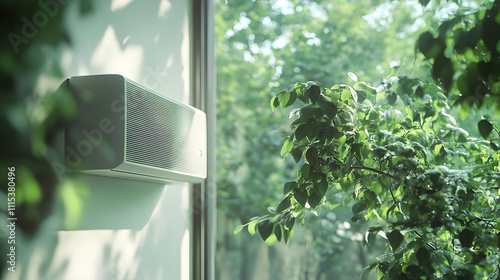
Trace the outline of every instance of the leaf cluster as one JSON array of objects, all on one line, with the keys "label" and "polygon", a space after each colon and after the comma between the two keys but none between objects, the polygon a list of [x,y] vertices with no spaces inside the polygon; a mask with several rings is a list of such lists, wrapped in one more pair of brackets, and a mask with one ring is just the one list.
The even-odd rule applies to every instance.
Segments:
[{"label": "leaf cluster", "polygon": [[[1,154],[0,169],[4,172],[10,167],[16,167],[16,215],[23,217],[15,223],[26,236],[33,237],[43,221],[50,213],[56,194],[56,188],[61,184],[50,163],[60,160],[61,153],[54,144],[63,132],[64,127],[71,122],[75,114],[75,101],[67,94],[62,91],[54,92],[57,88],[52,81],[60,81],[65,78],[59,62],[62,55],[56,50],[70,43],[70,37],[64,21],[68,5],[54,2],[58,10],[44,24],[35,24],[34,17],[46,12],[41,3],[34,1],[2,1],[0,5],[0,30],[4,37],[0,44],[0,89],[3,98],[0,107],[0,127],[3,135],[0,147]],[[84,15],[91,10],[91,3],[87,0],[78,1],[80,14]],[[0,191],[7,197],[7,183],[3,183]],[[36,28],[28,28],[28,22]],[[7,215],[5,208],[0,213]],[[69,178],[67,182],[74,182]]]},{"label": "leaf cluster", "polygon": [[[372,221],[375,225],[365,233],[365,243],[372,245],[378,235],[388,239],[388,253],[380,257],[365,269],[365,273],[377,268],[379,279],[458,279],[466,279],[495,277],[499,274],[500,250],[500,210],[498,206],[500,197],[500,153],[498,149],[500,135],[498,127],[487,119],[481,121],[478,128],[484,139],[471,138],[468,132],[458,126],[456,120],[449,113],[449,101],[440,86],[427,83],[416,77],[401,76],[386,79],[378,88],[357,80],[356,75],[349,73],[354,85],[340,84],[325,89],[317,82],[295,83],[271,99],[272,110],[294,106],[290,113],[291,131],[284,141],[281,151],[283,157],[290,155],[299,166],[296,178],[284,184],[283,191],[284,198],[274,207],[269,208],[268,215],[253,218],[250,222],[235,229],[236,234],[246,226],[251,234],[258,232],[267,243],[284,240],[285,244],[293,235],[293,228],[296,222],[304,223],[306,216],[321,210],[323,206],[331,208],[341,205],[352,205],[352,223],[362,220]],[[343,194],[343,199],[339,202],[339,194]]]},{"label": "leaf cluster", "polygon": [[437,29],[428,31],[421,34],[417,43],[417,49],[429,63],[433,79],[444,88],[445,92],[455,97],[457,103],[462,105],[464,112],[476,105],[480,107],[484,104],[488,106],[495,105],[496,110],[500,112],[500,31],[500,22],[499,18],[500,6],[500,1],[484,3],[482,8],[475,10],[464,8],[458,11],[456,15],[442,22]]}]

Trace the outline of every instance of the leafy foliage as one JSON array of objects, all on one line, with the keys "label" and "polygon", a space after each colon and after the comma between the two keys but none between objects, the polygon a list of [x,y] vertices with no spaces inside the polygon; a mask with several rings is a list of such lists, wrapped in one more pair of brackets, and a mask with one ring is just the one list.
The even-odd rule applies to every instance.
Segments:
[{"label": "leafy foliage", "polygon": [[[301,112],[299,91],[309,90],[316,103],[306,99],[317,112],[319,106],[331,120],[342,113],[338,104],[329,99],[331,95],[319,85],[343,80],[346,72],[353,71],[357,74],[350,77],[375,84],[379,82],[380,75],[387,70],[384,66],[400,59],[399,65],[405,64],[404,57],[410,57],[414,50],[418,51],[418,34],[428,29],[432,39],[442,41],[436,55],[443,54],[434,71],[435,58],[419,55],[408,74],[422,76],[422,87],[413,89],[414,84],[407,83],[410,89],[415,91],[413,98],[423,98],[426,82],[436,77],[439,86],[444,87],[441,80],[450,84],[450,90],[433,89],[446,95],[452,102],[459,98],[457,78],[463,73],[470,58],[480,61],[484,49],[472,47],[459,57],[454,47],[455,31],[477,25],[482,15],[475,7],[488,10],[493,5],[488,1],[465,2],[455,10],[455,3],[444,1],[419,1],[425,8],[419,9],[418,4],[405,1],[358,0],[354,1],[311,1],[307,0],[285,1],[246,1],[228,0],[219,2],[217,9],[218,59],[218,209],[220,217],[230,217],[236,224],[260,213],[256,209],[265,209],[273,200],[277,201],[268,216],[251,219],[247,226],[251,234],[258,233],[260,221],[274,218],[277,213],[288,213],[298,205],[307,207],[301,215],[275,227],[267,239],[268,243],[277,239],[274,232],[281,232],[281,240],[287,242],[293,234],[293,220],[304,222],[314,237],[312,251],[320,256],[321,266],[328,267],[340,266],[341,275],[347,279],[345,266],[346,252],[353,254],[352,246],[358,242],[357,231],[362,232],[370,225],[375,225],[365,239],[370,246],[381,241],[381,229],[387,234],[395,229],[385,226],[376,231],[378,218],[373,218],[368,224],[363,222],[368,207],[366,202],[353,199],[354,191],[348,195],[327,177],[327,191],[321,196],[325,180],[317,180],[318,190],[310,199],[311,185],[301,190],[298,178],[283,184],[284,178],[293,178],[297,174],[290,162],[299,162],[299,172],[307,178],[312,171],[309,161],[320,164],[322,160],[322,146],[309,150],[305,142],[322,134],[324,124],[312,121],[293,125],[293,134],[281,140],[286,125],[296,121]],[[237,269],[234,264],[232,270],[243,272],[237,278],[253,277],[245,270],[254,271],[255,243],[244,235],[228,239],[225,232],[231,232],[219,226],[219,252],[226,250],[228,258],[218,263],[242,264]],[[478,124],[481,113],[464,102],[460,114],[461,118],[450,124],[460,133],[464,127],[471,135],[480,136],[475,130],[486,132],[493,121],[488,116]],[[359,103],[377,93],[377,88],[363,87],[362,82],[357,89],[353,84],[354,95],[348,87],[340,90],[340,98],[352,99],[356,96]],[[404,108],[398,91],[391,88],[372,105],[398,106],[398,112],[410,115]],[[437,32],[442,20],[453,21],[448,15],[455,13],[465,19],[443,33]],[[269,258],[269,274],[287,270],[288,263],[276,258]],[[338,233],[347,213],[360,219],[346,231],[345,238]],[[412,118],[418,119],[437,114],[431,110],[420,111],[410,105]],[[432,152],[455,151],[451,141],[447,146],[434,145],[428,157],[435,158]],[[279,107],[292,107],[293,117],[288,123],[282,119],[286,112]],[[276,95],[271,102],[274,112],[262,110],[264,101],[268,107],[271,92]],[[459,107],[455,107],[451,110],[437,111],[441,117],[445,114],[455,116]],[[318,80],[302,86],[294,91],[295,81]],[[449,154],[430,166],[448,165]],[[345,205],[329,211],[320,211],[322,204],[331,207]],[[275,159],[281,149],[282,156],[288,155],[283,162]],[[420,260],[426,259],[427,249],[419,251]],[[426,130],[422,129],[408,136],[416,138]],[[495,145],[496,141],[482,142],[481,147]],[[492,128],[488,141],[498,137]],[[302,242],[298,232],[293,247]],[[429,66],[428,74],[425,67],[421,67],[420,58]],[[279,197],[276,191],[279,184],[279,190],[287,195]],[[304,109],[304,114],[314,114],[314,110]],[[304,216],[306,212],[319,216],[308,218]],[[360,257],[349,263],[364,263]],[[482,109],[494,102],[485,101]],[[452,69],[453,75],[450,81],[448,69]],[[381,180],[388,185],[393,179]],[[320,206],[314,209],[309,206],[316,203]],[[397,228],[404,237],[407,232]],[[467,123],[460,121],[468,115]],[[398,250],[407,243],[404,239]],[[295,253],[303,249],[291,248]],[[376,152],[385,155],[382,148]],[[290,89],[285,87],[294,82]],[[314,84],[318,86],[307,89]]]},{"label": "leafy foliage", "polygon": [[458,10],[455,15],[442,22],[437,28],[421,34],[417,44],[418,49],[428,61],[432,70],[432,76],[436,82],[442,86],[448,94],[454,98],[456,102],[462,105],[464,112],[476,105],[480,107],[484,104],[496,106],[496,110],[500,110],[500,31],[500,12],[500,1],[496,0],[492,2],[481,3],[480,9],[472,9],[466,6]]},{"label": "leafy foliage", "polygon": [[[59,181],[51,165],[55,161],[60,161],[60,152],[54,146],[63,132],[63,128],[74,118],[75,102],[71,97],[61,92],[54,94],[64,77],[60,65],[61,54],[57,48],[69,44],[69,35],[64,25],[64,18],[67,8],[67,3],[55,1],[49,2],[12,1],[1,1],[0,8],[0,30],[4,37],[0,44],[0,89],[2,93],[0,124],[2,130],[0,169],[4,172],[10,167],[16,167],[16,215],[24,217],[15,223],[26,236],[31,237],[36,233],[41,223],[50,213],[58,186],[65,183],[70,189],[75,188],[78,183],[74,178]],[[91,7],[89,0],[79,0],[78,4],[82,15],[90,11]],[[6,197],[7,191],[7,182],[1,186],[1,191]],[[6,207],[0,212],[7,217]],[[64,202],[68,201],[68,197],[63,197]]]},{"label": "leafy foliage", "polygon": [[[401,76],[388,78],[377,89],[364,82],[357,82],[351,85],[341,84],[323,89],[318,82],[296,83],[272,98],[271,106],[273,110],[302,103],[291,111],[291,132],[285,140],[281,155],[291,155],[300,166],[297,177],[284,185],[284,199],[265,216],[259,217],[247,224],[257,228],[262,238],[287,242],[293,234],[295,221],[304,222],[307,214],[318,210],[323,206],[333,207],[353,201],[351,222],[364,220],[377,222],[365,233],[365,241],[370,245],[378,234],[387,238],[391,252],[380,257],[364,271],[378,268],[378,279],[427,278],[461,279],[494,278],[499,275],[500,249],[500,202],[500,154],[498,150],[500,129],[484,118],[478,125],[484,139],[470,138],[468,132],[457,126],[457,122],[449,113],[449,101],[440,87],[423,81],[416,77]],[[345,193],[341,204],[338,193]],[[351,79],[357,81],[357,77],[351,73]]]}]

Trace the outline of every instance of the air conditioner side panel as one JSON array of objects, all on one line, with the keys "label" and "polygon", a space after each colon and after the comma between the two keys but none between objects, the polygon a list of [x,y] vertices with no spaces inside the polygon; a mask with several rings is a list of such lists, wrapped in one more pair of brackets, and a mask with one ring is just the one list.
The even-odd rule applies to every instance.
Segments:
[{"label": "air conditioner side panel", "polygon": [[117,75],[75,76],[69,79],[68,88],[77,103],[77,115],[75,121],[66,129],[65,136],[66,165],[77,170],[88,170],[113,169],[124,161],[125,109],[125,86],[124,77]]}]

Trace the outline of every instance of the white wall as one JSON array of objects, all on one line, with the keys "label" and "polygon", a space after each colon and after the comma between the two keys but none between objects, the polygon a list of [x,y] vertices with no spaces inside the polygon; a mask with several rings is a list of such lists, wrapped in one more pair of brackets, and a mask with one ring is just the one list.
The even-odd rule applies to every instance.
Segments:
[{"label": "white wall", "polygon": [[[86,186],[62,188],[60,194],[75,198],[66,205],[60,199],[56,204],[53,216],[46,221],[37,237],[31,242],[18,235],[18,261],[15,273],[6,273],[6,279],[49,279],[53,280],[62,279],[191,279],[191,244],[190,185],[178,182],[165,185],[93,176],[85,176]],[[107,73],[118,73],[185,103],[189,102],[191,78],[190,37],[191,12],[190,1],[182,0],[94,0],[94,10],[87,16],[80,16],[75,0],[68,4],[69,13],[67,19],[73,45],[62,50],[62,67],[66,76]],[[65,225],[74,227],[72,231],[59,230]]]}]

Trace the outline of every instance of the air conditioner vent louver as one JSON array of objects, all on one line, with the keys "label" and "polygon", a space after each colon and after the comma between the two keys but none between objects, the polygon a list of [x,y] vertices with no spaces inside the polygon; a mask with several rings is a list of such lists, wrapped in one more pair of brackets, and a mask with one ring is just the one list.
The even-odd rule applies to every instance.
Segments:
[{"label": "air conditioner vent louver", "polygon": [[[159,96],[150,94],[145,90],[128,82],[126,85],[127,98],[126,147],[126,160],[133,163],[148,165],[160,168],[173,169],[187,173],[194,173],[202,167],[202,162],[198,154],[192,151],[197,148],[192,140],[201,139],[203,131],[192,127],[193,121],[195,114],[186,108],[177,105]],[[193,162],[198,162],[198,164],[193,164]]]}]

